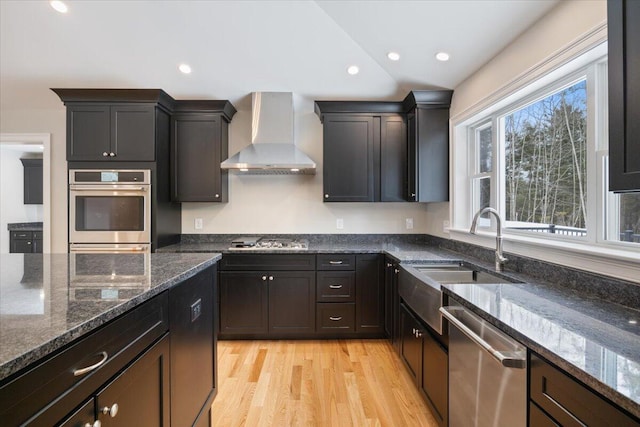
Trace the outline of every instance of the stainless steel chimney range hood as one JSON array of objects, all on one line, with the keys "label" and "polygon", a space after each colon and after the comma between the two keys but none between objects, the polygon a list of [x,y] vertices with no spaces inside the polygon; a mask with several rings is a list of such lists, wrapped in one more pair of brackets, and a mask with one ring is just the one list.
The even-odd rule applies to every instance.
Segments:
[{"label": "stainless steel chimney range hood", "polygon": [[253,92],[252,97],[252,143],[220,164],[222,169],[235,170],[242,174],[315,174],[316,168],[315,162],[295,146],[293,140],[293,96],[291,92]]}]

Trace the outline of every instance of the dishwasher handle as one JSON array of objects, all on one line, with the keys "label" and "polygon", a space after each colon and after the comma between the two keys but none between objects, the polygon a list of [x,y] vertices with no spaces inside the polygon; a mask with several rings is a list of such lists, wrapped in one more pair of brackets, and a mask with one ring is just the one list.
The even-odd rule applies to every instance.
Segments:
[{"label": "dishwasher handle", "polygon": [[481,337],[478,335],[452,313],[459,311],[467,311],[461,307],[440,307],[439,310],[444,317],[468,337],[486,351],[505,367],[511,368],[522,369],[526,368],[526,355],[524,356],[519,352],[513,352],[499,351],[495,349]]}]

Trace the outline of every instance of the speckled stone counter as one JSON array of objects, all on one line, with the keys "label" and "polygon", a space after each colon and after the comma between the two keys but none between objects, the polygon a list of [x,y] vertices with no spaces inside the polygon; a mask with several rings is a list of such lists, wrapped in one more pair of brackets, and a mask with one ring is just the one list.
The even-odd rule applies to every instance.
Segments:
[{"label": "speckled stone counter", "polygon": [[[640,418],[640,285],[515,255],[508,254],[507,276],[524,283],[500,285],[444,285],[444,292],[451,296],[537,353],[577,378],[634,415]],[[493,270],[493,251],[466,244],[424,235],[264,235],[268,238],[305,239],[309,241],[309,249],[303,253],[383,253],[404,264],[463,261],[489,271]],[[161,249],[167,251],[239,253],[229,249],[231,240],[239,235],[183,235],[182,243]],[[242,250],[251,253],[284,253],[271,250]]]},{"label": "speckled stone counter", "polygon": [[[178,284],[215,263],[222,257],[219,253],[204,254],[75,254],[12,254],[0,256],[0,380],[5,378],[131,309],[174,285]],[[39,274],[34,274],[33,268],[41,268]]]},{"label": "speckled stone counter", "polygon": [[11,223],[7,224],[7,229],[10,231],[43,231],[43,222],[29,222],[27,223]]}]

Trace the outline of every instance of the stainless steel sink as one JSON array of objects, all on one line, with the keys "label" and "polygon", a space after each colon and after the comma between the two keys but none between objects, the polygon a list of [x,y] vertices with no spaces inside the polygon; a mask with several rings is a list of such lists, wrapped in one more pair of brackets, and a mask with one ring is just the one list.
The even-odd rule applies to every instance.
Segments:
[{"label": "stainless steel sink", "polygon": [[482,283],[486,284],[493,283],[499,284],[506,283],[513,283],[513,281],[500,276],[495,275],[488,272],[470,269],[459,265],[442,267],[434,265],[435,266],[416,266],[415,268],[422,274],[434,281],[443,284],[475,284]]},{"label": "stainless steel sink", "polygon": [[477,284],[504,284],[517,283],[517,281],[501,275],[488,272],[460,262],[448,264],[420,264],[416,265],[406,264],[401,264],[398,285],[398,290],[402,299],[417,315],[437,332],[442,334],[442,317],[439,310],[443,302],[441,284],[460,284],[464,285]]}]

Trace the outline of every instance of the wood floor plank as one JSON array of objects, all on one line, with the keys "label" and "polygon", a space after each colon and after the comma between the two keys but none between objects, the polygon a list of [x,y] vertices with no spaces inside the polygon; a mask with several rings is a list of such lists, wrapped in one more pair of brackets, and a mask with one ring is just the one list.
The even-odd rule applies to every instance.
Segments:
[{"label": "wood floor plank", "polygon": [[386,340],[256,341],[218,341],[218,393],[212,407],[212,423],[213,427],[244,426],[346,426],[414,426],[435,427],[437,424],[398,356]]}]

